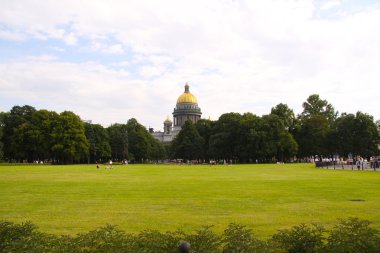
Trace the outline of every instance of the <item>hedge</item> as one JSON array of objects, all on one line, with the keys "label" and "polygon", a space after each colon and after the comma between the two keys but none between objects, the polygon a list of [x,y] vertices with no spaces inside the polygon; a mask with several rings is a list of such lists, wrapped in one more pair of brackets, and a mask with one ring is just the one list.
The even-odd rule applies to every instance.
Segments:
[{"label": "hedge", "polygon": [[332,252],[337,253],[365,253],[380,252],[380,240],[379,231],[371,227],[369,221],[357,218],[339,219],[337,224],[329,231],[318,225],[301,224],[288,229],[280,230],[267,240],[261,240],[255,237],[252,230],[243,225],[231,224],[220,234],[214,232],[211,227],[204,227],[189,233],[180,230],[164,232],[148,230],[133,234],[125,232],[110,224],[92,231],[71,236],[61,236],[40,232],[35,225],[29,222],[18,224],[6,221],[0,222],[0,252],[116,252],[151,253],[174,253],[181,252],[204,253],[252,253],[256,252],[265,253],[285,252],[294,253]]}]

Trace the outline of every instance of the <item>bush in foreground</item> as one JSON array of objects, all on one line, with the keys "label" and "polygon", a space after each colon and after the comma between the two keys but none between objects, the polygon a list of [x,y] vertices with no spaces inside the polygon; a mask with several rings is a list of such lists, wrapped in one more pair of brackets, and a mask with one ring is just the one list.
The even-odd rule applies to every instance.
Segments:
[{"label": "bush in foreground", "polygon": [[324,245],[323,242],[324,238],[323,236],[324,228],[318,225],[308,226],[306,224],[303,224],[292,227],[290,230],[282,230],[280,231],[272,237],[272,243],[276,248],[285,250],[285,252],[294,253],[302,253],[323,252]]},{"label": "bush in foreground", "polygon": [[5,221],[0,222],[0,252],[122,252],[145,253],[179,253],[179,245],[183,242],[188,242],[192,253],[274,253],[286,252],[309,253],[317,252],[372,253],[380,252],[380,240],[379,231],[371,227],[369,221],[356,218],[343,219],[329,231],[318,225],[307,225],[303,224],[295,226],[290,229],[280,230],[267,241],[256,239],[251,230],[242,225],[230,224],[221,235],[212,231],[211,227],[206,227],[199,229],[192,233],[186,233],[180,230],[162,233],[158,231],[149,230],[134,234],[128,234],[114,226],[110,225],[85,233],[74,236],[57,236],[37,231],[36,226],[30,223],[17,224]]},{"label": "bush in foreground", "polygon": [[380,252],[380,248],[379,231],[370,227],[370,222],[366,220],[361,220],[357,218],[349,218],[346,220],[341,220],[332,230],[328,238],[327,246],[328,252],[341,253],[371,252]]}]

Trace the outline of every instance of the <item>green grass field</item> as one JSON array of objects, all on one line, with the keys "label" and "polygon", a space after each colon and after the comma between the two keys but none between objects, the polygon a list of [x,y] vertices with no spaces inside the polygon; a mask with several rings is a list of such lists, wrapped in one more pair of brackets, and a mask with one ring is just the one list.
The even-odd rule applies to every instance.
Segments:
[{"label": "green grass field", "polygon": [[117,166],[112,170],[96,169],[95,165],[49,166],[0,166],[0,220],[19,222],[30,221],[37,225],[41,231],[59,234],[74,234],[91,230],[109,223],[117,225],[126,232],[137,232],[147,229],[157,229],[161,231],[174,230],[178,228],[191,231],[205,225],[215,225],[215,231],[222,231],[231,222],[248,225],[258,237],[266,237],[283,228],[298,224],[315,222],[328,227],[337,223],[336,219],[354,216],[372,221],[375,228],[380,228],[380,172],[349,171],[317,169],[311,164],[277,165],[271,165],[195,166],[181,165],[139,165]]}]

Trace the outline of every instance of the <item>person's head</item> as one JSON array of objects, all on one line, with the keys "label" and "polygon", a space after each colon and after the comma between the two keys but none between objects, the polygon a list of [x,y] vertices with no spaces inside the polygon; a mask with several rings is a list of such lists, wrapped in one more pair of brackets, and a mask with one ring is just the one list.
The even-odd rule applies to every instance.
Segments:
[{"label": "person's head", "polygon": [[179,252],[182,253],[189,253],[190,251],[190,244],[186,242],[182,242],[179,246]]}]

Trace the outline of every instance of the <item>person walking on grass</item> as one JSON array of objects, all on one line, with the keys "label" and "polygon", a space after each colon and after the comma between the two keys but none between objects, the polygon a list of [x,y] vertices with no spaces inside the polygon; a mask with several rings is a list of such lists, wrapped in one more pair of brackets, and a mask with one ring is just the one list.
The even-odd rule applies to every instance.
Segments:
[{"label": "person walking on grass", "polygon": [[360,170],[361,164],[361,159],[362,158],[358,157],[356,163],[357,169]]}]

